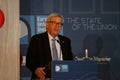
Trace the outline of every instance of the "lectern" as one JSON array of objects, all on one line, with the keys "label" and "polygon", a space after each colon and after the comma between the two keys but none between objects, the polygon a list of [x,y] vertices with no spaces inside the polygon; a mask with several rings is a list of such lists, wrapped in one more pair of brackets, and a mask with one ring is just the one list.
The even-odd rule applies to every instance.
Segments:
[{"label": "lectern", "polygon": [[52,80],[99,80],[98,77],[98,66],[96,62],[94,61],[53,61],[52,64]]}]

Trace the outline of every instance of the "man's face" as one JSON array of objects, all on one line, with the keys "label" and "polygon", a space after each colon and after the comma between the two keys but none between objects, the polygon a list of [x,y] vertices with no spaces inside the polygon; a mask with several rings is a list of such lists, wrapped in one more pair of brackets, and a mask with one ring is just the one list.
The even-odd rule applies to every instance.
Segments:
[{"label": "man's face", "polygon": [[62,28],[62,23],[63,25],[62,20],[60,17],[52,17],[50,21],[51,22],[47,22],[46,25],[47,30],[52,37],[56,37],[60,32]]}]

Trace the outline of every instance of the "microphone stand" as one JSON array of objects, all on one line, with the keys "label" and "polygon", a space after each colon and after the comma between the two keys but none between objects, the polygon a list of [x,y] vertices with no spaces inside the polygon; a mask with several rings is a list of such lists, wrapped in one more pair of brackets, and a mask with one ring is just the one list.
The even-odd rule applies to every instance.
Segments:
[{"label": "microphone stand", "polygon": [[60,41],[56,39],[57,43],[58,42],[60,46],[60,60],[62,56],[62,54],[61,43]]}]

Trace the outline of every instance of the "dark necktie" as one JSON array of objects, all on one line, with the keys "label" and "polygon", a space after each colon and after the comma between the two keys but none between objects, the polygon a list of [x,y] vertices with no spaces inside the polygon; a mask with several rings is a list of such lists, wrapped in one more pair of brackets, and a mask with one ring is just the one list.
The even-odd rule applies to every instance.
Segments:
[{"label": "dark necktie", "polygon": [[55,43],[56,39],[52,39],[52,46],[53,56],[53,60],[58,60],[58,54],[57,49]]}]

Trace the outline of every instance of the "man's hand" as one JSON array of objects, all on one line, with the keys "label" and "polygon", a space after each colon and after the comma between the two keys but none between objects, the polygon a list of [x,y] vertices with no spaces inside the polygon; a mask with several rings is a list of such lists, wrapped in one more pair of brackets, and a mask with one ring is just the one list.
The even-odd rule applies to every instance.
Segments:
[{"label": "man's hand", "polygon": [[45,67],[40,67],[42,68],[38,68],[35,70],[35,74],[41,79],[45,79],[45,75],[46,75],[44,71]]}]

